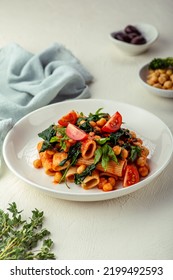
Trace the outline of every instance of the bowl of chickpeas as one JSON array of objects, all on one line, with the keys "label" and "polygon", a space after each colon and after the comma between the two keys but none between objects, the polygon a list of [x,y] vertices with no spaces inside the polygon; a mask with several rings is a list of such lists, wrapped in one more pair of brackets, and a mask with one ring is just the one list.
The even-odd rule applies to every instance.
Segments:
[{"label": "bowl of chickpeas", "polygon": [[140,69],[139,73],[139,77],[142,84],[148,91],[158,96],[168,98],[173,98],[173,67],[171,66],[163,67],[161,64],[161,67],[153,69],[150,67],[150,63],[145,65]]}]

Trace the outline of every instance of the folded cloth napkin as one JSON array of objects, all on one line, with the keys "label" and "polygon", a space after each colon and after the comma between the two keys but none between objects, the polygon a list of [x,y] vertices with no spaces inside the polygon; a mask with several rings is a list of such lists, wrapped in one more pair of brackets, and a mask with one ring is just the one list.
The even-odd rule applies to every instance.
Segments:
[{"label": "folded cloth napkin", "polygon": [[0,152],[2,147],[2,143],[7,133],[18,120],[29,112],[51,103],[74,98],[89,98],[90,96],[88,85],[93,79],[92,75],[89,73],[75,56],[61,44],[55,43],[47,49],[38,54],[33,54],[27,51],[17,44],[11,43],[0,50]]}]

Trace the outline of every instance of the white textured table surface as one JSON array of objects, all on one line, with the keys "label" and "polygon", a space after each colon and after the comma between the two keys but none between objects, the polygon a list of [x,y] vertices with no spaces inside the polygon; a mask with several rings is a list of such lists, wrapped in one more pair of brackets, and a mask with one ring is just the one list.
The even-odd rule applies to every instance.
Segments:
[{"label": "white textured table surface", "polygon": [[[173,99],[158,98],[149,94],[141,86],[138,79],[138,71],[141,66],[155,57],[173,56],[173,41],[172,20],[173,4],[172,0],[147,0],[143,1],[133,0],[129,1],[111,0],[12,0],[0,0],[0,48],[11,42],[15,42],[33,52],[40,52],[56,41],[63,44],[77,56],[94,77],[94,82],[90,87],[93,98],[102,98],[124,102],[138,106],[152,112],[164,121],[173,133]],[[89,203],[65,201],[49,197],[45,194],[32,188],[14,175],[3,165],[0,181],[0,208],[5,210],[10,202],[15,201],[20,209],[24,209],[24,215],[29,216],[32,209],[37,208],[44,211],[46,217],[45,226],[52,232],[51,236],[55,243],[54,251],[59,259],[173,259],[173,160],[160,176],[151,183],[140,190],[124,197],[101,202],[93,202]],[[133,22],[147,22],[153,24],[158,28],[160,36],[156,44],[148,52],[136,57],[128,57],[117,51],[108,37],[109,32],[113,31]]]}]

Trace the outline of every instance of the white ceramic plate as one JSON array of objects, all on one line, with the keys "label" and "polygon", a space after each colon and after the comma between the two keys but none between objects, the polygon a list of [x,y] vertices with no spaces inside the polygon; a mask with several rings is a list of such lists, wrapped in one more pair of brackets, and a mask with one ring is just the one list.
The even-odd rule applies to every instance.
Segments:
[{"label": "white ceramic plate", "polygon": [[[63,199],[78,201],[96,201],[109,199],[125,195],[135,191],[143,187],[152,181],[155,177],[159,175],[169,162],[173,151],[173,138],[171,133],[167,126],[156,116],[140,108],[127,104],[104,100],[85,99],[83,100],[62,102],[47,106],[30,113],[19,121],[8,134],[5,139],[3,147],[3,155],[6,163],[10,170],[16,175],[31,186],[41,191],[47,192],[48,195]],[[86,114],[91,113],[89,112],[95,113],[98,108],[104,108],[104,112],[112,114],[116,111],[119,111],[123,117],[124,126],[135,131],[144,140],[144,144],[151,150],[150,161],[151,171],[148,177],[136,184],[127,188],[122,188],[120,185],[118,190],[110,192],[104,192],[96,188],[91,190],[85,190],[74,184],[70,184],[70,190],[64,183],[56,185],[52,183],[52,177],[46,175],[42,169],[35,169],[32,164],[34,159],[38,157],[36,149],[36,146],[40,138],[36,135],[53,123],[56,123],[59,118],[73,109]]]}]

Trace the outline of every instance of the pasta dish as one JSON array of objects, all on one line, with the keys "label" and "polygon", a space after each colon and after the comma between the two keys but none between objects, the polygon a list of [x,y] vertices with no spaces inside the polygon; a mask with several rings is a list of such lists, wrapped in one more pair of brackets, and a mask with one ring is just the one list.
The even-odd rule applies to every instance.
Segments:
[{"label": "pasta dish", "polygon": [[149,153],[148,148],[144,146],[142,139],[137,136],[135,132],[123,127],[122,115],[117,111],[112,116],[108,113],[103,112],[103,108],[99,108],[96,112],[86,115],[82,112],[78,112],[74,110],[69,112],[58,120],[57,124],[52,124],[38,135],[42,140],[37,144],[38,158],[34,160],[33,164],[35,168],[43,168],[46,174],[53,177],[53,183],[58,184],[65,182],[68,187],[71,181],[86,190],[97,188],[106,192],[116,190],[120,180],[123,187],[128,187],[137,183],[144,177],[148,175],[150,170],[148,157]]}]

